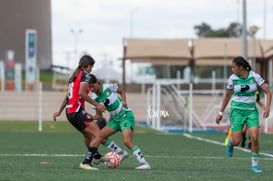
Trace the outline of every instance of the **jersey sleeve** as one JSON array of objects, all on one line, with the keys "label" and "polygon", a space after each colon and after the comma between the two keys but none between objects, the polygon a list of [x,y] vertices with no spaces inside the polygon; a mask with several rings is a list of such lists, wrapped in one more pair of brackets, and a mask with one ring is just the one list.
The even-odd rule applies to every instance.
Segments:
[{"label": "jersey sleeve", "polygon": [[232,82],[233,78],[232,80],[233,75],[231,75],[228,80],[227,85],[227,89],[229,90],[233,90],[234,89],[233,80]]},{"label": "jersey sleeve", "polygon": [[259,75],[259,74],[255,73],[255,79],[259,87],[260,86],[266,81]]},{"label": "jersey sleeve", "polygon": [[91,78],[90,74],[84,71],[83,72],[81,78],[80,84],[81,83],[87,83],[88,84]]},{"label": "jersey sleeve", "polygon": [[110,89],[111,91],[116,92],[117,92],[119,87],[118,86],[117,84],[109,84],[105,85],[104,83],[105,87],[106,87]]}]

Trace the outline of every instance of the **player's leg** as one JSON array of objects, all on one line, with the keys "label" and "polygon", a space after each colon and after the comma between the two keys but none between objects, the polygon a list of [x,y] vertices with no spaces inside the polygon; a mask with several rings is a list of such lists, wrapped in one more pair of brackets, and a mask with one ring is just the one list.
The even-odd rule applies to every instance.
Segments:
[{"label": "player's leg", "polygon": [[[97,126],[98,124],[99,129],[103,129],[106,125],[106,120],[103,118],[102,118],[96,121]],[[84,136],[84,143],[86,146],[88,148],[92,139],[92,135],[89,137]]]},{"label": "player's leg", "polygon": [[113,140],[109,139],[109,135],[110,136],[114,134],[121,129],[118,122],[114,120],[112,120],[108,125],[103,128],[102,131],[103,139],[102,144],[114,152],[118,153],[120,157],[120,161],[122,162],[125,158],[128,158],[129,154],[115,143]]},{"label": "player's leg", "polygon": [[[102,135],[100,130],[98,126],[95,121],[93,121],[91,117],[85,112],[87,111],[81,111],[83,112],[79,120],[78,121],[79,127],[82,129],[79,129],[84,136],[85,138],[86,144],[88,147],[88,150],[85,158],[83,162],[80,164],[80,168],[91,170],[87,168],[88,166],[94,168],[91,164],[94,157],[94,161],[95,163],[108,161],[109,159],[102,156],[101,155],[98,151],[98,148],[102,140]],[[90,141],[89,146],[88,146],[87,142],[89,138]],[[94,137],[93,139],[91,138]]]},{"label": "player's leg", "polygon": [[248,130],[250,137],[252,147],[251,148],[251,154],[252,166],[251,168],[252,172],[257,173],[262,173],[262,170],[258,167],[259,157],[259,139],[258,141],[259,128],[258,111],[254,110],[256,111],[252,111],[249,115],[249,117],[247,121]]},{"label": "player's leg", "polygon": [[[91,163],[93,156],[96,151],[93,147],[90,146],[90,143],[92,139],[92,133],[88,131],[90,123],[88,123],[92,121],[91,117],[87,115],[86,111],[81,108],[78,113],[68,113],[67,116],[68,119],[71,124],[79,131],[84,135],[84,139],[85,143],[88,148],[88,150],[85,158],[83,162],[82,161],[79,167],[82,169],[91,170],[98,170],[98,169],[92,166]],[[89,143],[87,142],[90,141]]]},{"label": "player's leg", "polygon": [[252,147],[251,144],[251,139],[249,134],[249,138],[248,149],[252,150],[251,149]]},{"label": "player's leg", "polygon": [[227,146],[226,152],[229,157],[232,157],[233,155],[233,148],[234,146],[238,146],[240,144],[241,140],[241,131],[233,131],[232,133],[232,137],[229,138]]},{"label": "player's leg", "polygon": [[242,130],[242,136],[241,147],[245,147],[245,143],[247,139],[246,136],[247,128],[245,123]]},{"label": "player's leg", "polygon": [[96,148],[94,150],[94,155],[93,153],[94,158],[94,162],[95,164],[99,164],[100,162],[104,162],[109,160],[109,158],[104,158],[106,157],[101,156],[97,150],[103,139],[103,135],[102,135],[101,131],[96,123],[94,121],[90,123],[88,127],[87,127],[85,131],[87,131],[89,135],[91,133],[93,136],[94,134],[94,139],[92,139],[90,143],[90,147]]},{"label": "player's leg", "polygon": [[139,163],[140,165],[135,169],[151,169],[150,165],[148,163],[145,159],[139,147],[132,142],[133,133],[132,128],[130,128],[122,131],[124,144],[126,145],[128,149],[132,152],[136,159]]},{"label": "player's leg", "polygon": [[120,126],[122,131],[123,139],[123,141],[126,146],[133,154],[139,163],[141,165],[135,168],[137,169],[151,169],[151,167],[145,159],[139,147],[132,142],[133,136],[134,125],[135,121],[133,113],[130,110],[129,113],[128,111],[124,120],[120,122]]},{"label": "player's leg", "polygon": [[232,157],[233,155],[233,146],[236,146],[240,144],[241,140],[242,129],[244,124],[244,121],[245,119],[243,115],[242,117],[241,110],[232,109],[230,115],[230,123],[231,125],[232,137],[229,138],[228,141],[226,152],[227,156]]},{"label": "player's leg", "polygon": [[263,171],[258,167],[259,155],[259,145],[258,136],[259,128],[255,127],[252,127],[248,128],[250,136],[252,148],[251,146],[251,153],[252,167],[252,171],[256,173],[260,173]]},{"label": "player's leg", "polygon": [[233,146],[237,146],[241,143],[241,139],[242,131],[238,130],[240,131],[232,131],[232,139],[230,139],[229,143]]}]

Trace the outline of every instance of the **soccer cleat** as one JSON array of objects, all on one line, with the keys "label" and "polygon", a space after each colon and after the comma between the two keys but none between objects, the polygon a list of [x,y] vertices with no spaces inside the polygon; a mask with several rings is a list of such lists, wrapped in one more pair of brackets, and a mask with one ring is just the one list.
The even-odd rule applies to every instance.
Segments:
[{"label": "soccer cleat", "polygon": [[107,162],[111,159],[106,157],[101,156],[99,159],[95,159],[94,157],[94,164],[98,165],[100,163]]},{"label": "soccer cleat", "polygon": [[225,141],[225,145],[229,144],[228,143],[229,138],[233,136],[232,135],[231,128],[229,128],[226,135]]},{"label": "soccer cleat", "polygon": [[89,170],[98,170],[100,169],[96,168],[89,164],[80,163],[79,169],[80,167],[80,169]]},{"label": "soccer cleat", "polygon": [[233,138],[230,137],[228,141],[228,144],[226,149],[226,153],[228,157],[232,157],[233,155],[233,147],[230,143],[230,140]]},{"label": "soccer cleat", "polygon": [[263,171],[257,166],[252,166],[251,169],[253,173],[262,173]]},{"label": "soccer cleat", "polygon": [[151,169],[151,166],[146,162],[144,163],[143,163],[139,166],[134,169],[142,170]]},{"label": "soccer cleat", "polygon": [[118,153],[119,157],[120,155],[120,163],[125,159],[129,157],[129,156],[128,152],[127,152],[123,150]]}]

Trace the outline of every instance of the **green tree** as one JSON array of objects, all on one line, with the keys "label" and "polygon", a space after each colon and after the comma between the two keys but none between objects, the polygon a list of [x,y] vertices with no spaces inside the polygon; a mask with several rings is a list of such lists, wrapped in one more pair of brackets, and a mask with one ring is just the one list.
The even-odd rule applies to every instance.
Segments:
[{"label": "green tree", "polygon": [[211,33],[213,31],[211,27],[211,26],[206,23],[203,22],[201,25],[198,25],[194,26],[194,28],[195,32],[198,37],[208,37]]},{"label": "green tree", "polygon": [[230,23],[230,24],[227,28],[223,28],[217,29],[215,30],[211,28],[211,26],[204,22],[199,25],[194,26],[194,28],[195,32],[198,37],[240,37],[242,33],[242,25],[241,25],[238,23],[234,22]]}]

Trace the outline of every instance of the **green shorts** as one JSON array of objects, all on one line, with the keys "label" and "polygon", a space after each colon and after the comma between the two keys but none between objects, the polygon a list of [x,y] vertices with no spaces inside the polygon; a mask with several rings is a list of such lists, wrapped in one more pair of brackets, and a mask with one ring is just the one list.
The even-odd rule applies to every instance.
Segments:
[{"label": "green shorts", "polygon": [[235,109],[231,109],[230,117],[230,121],[231,131],[233,132],[237,131],[241,131],[242,130],[245,123],[246,123],[247,128],[251,127],[255,127],[259,128],[259,114],[257,109],[253,110],[245,110]]},{"label": "green shorts", "polygon": [[132,111],[128,111],[125,116],[121,118],[118,121],[115,119],[112,120],[106,125],[113,129],[117,131],[121,131],[132,128],[133,132],[134,131],[135,123],[135,119],[134,115]]}]

